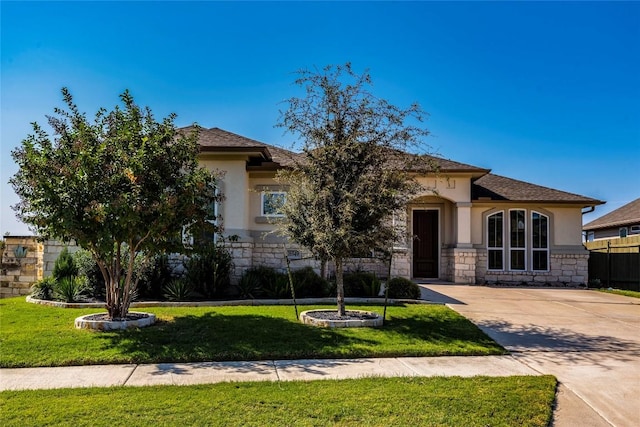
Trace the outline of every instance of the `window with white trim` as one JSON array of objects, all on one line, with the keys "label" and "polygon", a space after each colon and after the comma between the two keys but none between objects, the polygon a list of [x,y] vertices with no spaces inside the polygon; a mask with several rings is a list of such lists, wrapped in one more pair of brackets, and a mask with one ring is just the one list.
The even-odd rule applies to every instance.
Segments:
[{"label": "window with white trim", "polygon": [[270,217],[281,217],[285,215],[282,212],[282,208],[286,200],[286,192],[280,191],[265,191],[261,193],[261,216]]},{"label": "window with white trim", "polygon": [[547,271],[549,263],[549,217],[534,211],[531,214],[532,242],[532,270],[537,271]]},{"label": "window with white trim", "polygon": [[640,225],[634,225],[630,227],[629,235],[630,234],[640,234]]},{"label": "window with white trim", "polygon": [[627,237],[628,233],[628,228],[626,227],[622,227],[620,228],[619,229],[619,236],[620,238],[624,238]]},{"label": "window with white trim", "polygon": [[595,232],[591,231],[590,230],[587,234],[587,241],[589,242],[593,242],[595,239]]},{"label": "window with white trim", "polygon": [[509,210],[509,217],[510,255],[510,262],[509,266],[510,270],[526,270],[526,217],[525,210]]},{"label": "window with white trim", "polygon": [[487,227],[488,237],[487,241],[488,257],[488,269],[493,270],[503,270],[504,266],[504,249],[503,234],[504,212],[498,212],[487,217]]}]

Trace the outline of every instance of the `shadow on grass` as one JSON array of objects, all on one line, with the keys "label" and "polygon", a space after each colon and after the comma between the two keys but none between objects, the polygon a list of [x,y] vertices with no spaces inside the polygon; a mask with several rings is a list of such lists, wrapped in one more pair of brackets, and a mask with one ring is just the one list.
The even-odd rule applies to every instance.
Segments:
[{"label": "shadow on grass", "polygon": [[388,315],[388,320],[382,328],[333,329],[313,327],[283,318],[252,314],[233,315],[208,312],[203,314],[178,316],[170,321],[160,321],[152,327],[99,334],[100,339],[105,340],[105,347],[116,347],[119,353],[128,355],[128,362],[135,363],[243,361],[307,359],[334,359],[338,358],[414,356],[465,354],[500,354],[504,350],[470,322],[452,312],[444,311],[434,315],[414,313],[405,317]]},{"label": "shadow on grass", "polygon": [[201,315],[176,316],[172,321],[160,321],[153,327],[106,333],[100,337],[108,341],[110,346],[117,347],[122,353],[131,355],[133,361],[166,362],[252,360],[287,359],[313,357],[323,351],[325,357],[340,357],[343,349],[355,346],[370,346],[376,343],[363,337],[347,336],[335,330],[311,327],[286,319],[261,315],[228,315],[209,312]]}]

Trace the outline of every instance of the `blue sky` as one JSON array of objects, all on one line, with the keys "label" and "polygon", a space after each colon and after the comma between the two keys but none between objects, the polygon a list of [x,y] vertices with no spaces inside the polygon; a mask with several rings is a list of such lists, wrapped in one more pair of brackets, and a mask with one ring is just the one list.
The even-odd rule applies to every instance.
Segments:
[{"label": "blue sky", "polygon": [[426,142],[442,157],[491,169],[494,173],[607,201],[584,219],[590,221],[640,196],[640,2],[471,2],[278,2],[134,2],[0,2],[1,10],[0,233],[27,234],[27,226],[18,223],[8,205],[18,201],[7,181],[17,170],[9,154],[31,130],[30,122],[46,123],[45,116],[61,105],[60,87],[69,86],[80,109],[92,116],[99,107],[114,107],[122,90],[129,89],[139,104],[150,106],[159,119],[175,111],[180,126],[196,122],[205,127],[218,127],[271,144],[288,145],[292,138],[275,127],[283,100],[298,93],[291,83],[296,69],[351,62],[356,71],[370,70],[376,95],[402,107],[417,101],[430,115],[427,125],[433,135]]}]

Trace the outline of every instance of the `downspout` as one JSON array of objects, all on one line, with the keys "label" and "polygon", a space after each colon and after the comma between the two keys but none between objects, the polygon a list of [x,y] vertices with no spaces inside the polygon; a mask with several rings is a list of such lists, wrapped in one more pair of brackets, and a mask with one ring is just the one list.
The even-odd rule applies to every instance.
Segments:
[{"label": "downspout", "polygon": [[[581,211],[582,216],[589,213],[594,212],[595,208],[595,205],[591,205],[593,206],[588,206],[589,209],[585,211]],[[585,243],[586,243],[588,239],[587,240],[588,232],[586,231],[582,231],[582,236]]]}]

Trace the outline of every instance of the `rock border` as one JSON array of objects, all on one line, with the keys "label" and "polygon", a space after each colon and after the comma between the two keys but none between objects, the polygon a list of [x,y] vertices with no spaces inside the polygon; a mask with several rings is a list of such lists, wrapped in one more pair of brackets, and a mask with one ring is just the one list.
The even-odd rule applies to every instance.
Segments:
[{"label": "rock border", "polygon": [[[163,301],[143,301],[130,303],[132,308],[173,307],[205,307],[228,306],[250,306],[273,305],[294,305],[293,299],[247,299],[245,300],[224,300],[202,301],[185,301],[181,302]],[[41,300],[27,295],[26,302],[30,303],[62,308],[105,308],[105,302],[67,303],[59,301]],[[297,305],[323,305],[336,303],[335,297],[330,297],[326,298],[312,298],[296,299]],[[383,298],[366,298],[346,297],[345,302],[349,304],[381,305],[385,302]],[[421,304],[444,305],[443,303],[424,300],[402,299],[388,299],[388,305],[409,304]]]},{"label": "rock border", "polygon": [[156,314],[139,312],[129,312],[130,315],[139,316],[137,319],[125,320],[94,320],[90,318],[104,313],[97,313],[81,316],[76,318],[74,324],[76,329],[84,329],[104,331],[115,330],[123,330],[131,328],[140,328],[152,325],[156,322]]},{"label": "rock border", "polygon": [[383,318],[378,313],[360,310],[349,310],[349,311],[361,313],[370,316],[375,316],[375,318],[361,319],[344,319],[336,320],[313,318],[313,312],[336,312],[336,309],[317,309],[315,310],[311,310],[303,311],[299,316],[301,323],[319,327],[336,328],[350,328],[373,327],[381,327],[383,324]]}]

